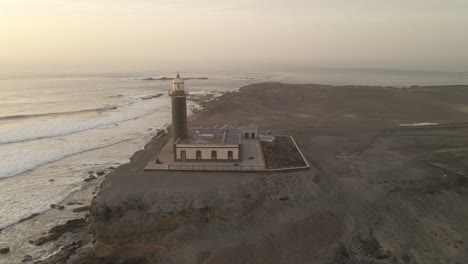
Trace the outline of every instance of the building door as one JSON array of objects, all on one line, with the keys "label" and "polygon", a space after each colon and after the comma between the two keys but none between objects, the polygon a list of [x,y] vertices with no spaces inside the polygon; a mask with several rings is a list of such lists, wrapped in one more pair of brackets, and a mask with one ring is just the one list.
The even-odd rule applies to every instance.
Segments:
[{"label": "building door", "polygon": [[251,133],[251,138],[254,139],[255,139],[255,133]]},{"label": "building door", "polygon": [[249,137],[249,133],[247,132],[245,133],[244,134],[244,138],[248,139]]},{"label": "building door", "polygon": [[228,160],[233,160],[233,151],[228,151]]},{"label": "building door", "polygon": [[187,151],[183,150],[180,152],[181,160],[184,161],[186,160],[186,152]]},{"label": "building door", "polygon": [[218,151],[214,150],[212,151],[211,152],[211,159],[213,160],[217,160],[217,152]]},{"label": "building door", "polygon": [[199,150],[197,150],[196,153],[196,158],[197,160],[201,160],[202,158],[202,152]]}]

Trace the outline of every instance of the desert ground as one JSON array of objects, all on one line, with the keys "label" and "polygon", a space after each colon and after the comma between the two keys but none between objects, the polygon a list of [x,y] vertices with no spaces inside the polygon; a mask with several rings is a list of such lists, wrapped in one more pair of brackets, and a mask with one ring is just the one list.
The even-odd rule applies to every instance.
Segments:
[{"label": "desert ground", "polygon": [[91,207],[86,229],[80,239],[42,263],[332,263],[346,264],[355,263],[466,263],[468,254],[468,86],[412,87],[407,88],[310,85],[291,85],[279,83],[263,83],[242,87],[239,92],[226,94],[217,100],[207,104],[191,125],[223,123],[258,123],[262,130],[270,130],[275,134],[292,135],[311,165],[311,170],[283,173],[242,173],[142,171],[147,163],[170,137],[166,135],[158,140],[154,139],[142,151],[135,153],[130,163],[120,166],[106,177]]}]

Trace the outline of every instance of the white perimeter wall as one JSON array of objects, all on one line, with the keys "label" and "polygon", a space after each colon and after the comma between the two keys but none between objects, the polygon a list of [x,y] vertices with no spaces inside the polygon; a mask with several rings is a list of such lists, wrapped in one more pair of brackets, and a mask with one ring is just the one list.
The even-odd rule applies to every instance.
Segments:
[{"label": "white perimeter wall", "polygon": [[228,147],[202,147],[198,148],[178,146],[176,147],[177,159],[181,159],[181,151],[184,150],[186,151],[186,159],[189,160],[196,160],[196,151],[200,150],[202,153],[202,160],[211,160],[211,153],[213,150],[217,151],[217,159],[220,160],[227,160],[228,158],[228,151],[232,151],[233,153],[233,159],[235,160],[239,160],[239,148],[238,146]]}]

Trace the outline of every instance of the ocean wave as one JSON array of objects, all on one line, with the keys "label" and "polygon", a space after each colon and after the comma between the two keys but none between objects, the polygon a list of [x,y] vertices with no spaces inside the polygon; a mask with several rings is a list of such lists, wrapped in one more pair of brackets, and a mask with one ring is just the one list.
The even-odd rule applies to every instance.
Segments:
[{"label": "ocean wave", "polygon": [[119,107],[114,105],[109,105],[107,106],[99,108],[87,109],[86,109],[74,111],[54,112],[48,113],[32,114],[20,115],[0,116],[0,121],[5,120],[25,119],[30,118],[34,118],[45,117],[54,116],[71,115],[83,113],[96,112],[103,112],[113,110],[115,110]]},{"label": "ocean wave", "polygon": [[145,117],[136,119],[131,119],[122,123],[118,126],[112,125],[105,126],[95,129],[88,130],[81,133],[76,133],[60,137],[48,138],[37,140],[0,145],[0,178],[11,177],[20,174],[51,162],[57,161],[76,154],[109,146],[128,140],[137,138],[148,135],[152,135],[156,129],[162,128],[170,118],[170,111],[162,111],[154,110]]},{"label": "ocean wave", "polygon": [[[103,111],[109,113],[108,116],[90,119],[63,121],[58,121],[42,122],[39,124],[29,125],[26,127],[21,127],[20,129],[13,127],[8,130],[4,128],[0,133],[0,145],[25,142],[43,139],[53,138],[66,136],[110,125],[117,125],[120,123],[144,117],[152,114],[170,105],[167,101],[157,105],[151,102],[147,102],[142,104],[135,104],[131,103],[127,105],[134,108],[126,109],[120,106],[105,107]],[[109,110],[118,110],[116,111],[107,111]]]},{"label": "ocean wave", "polygon": [[73,156],[79,154],[111,146],[118,144],[135,139],[142,135],[126,138],[121,139],[105,144],[96,145],[74,151],[69,152],[56,155],[49,158],[37,162],[29,163],[29,165],[19,167],[15,170],[12,170],[4,172],[0,172],[0,180],[3,179],[13,177],[29,171],[31,171],[41,166],[54,162]]}]

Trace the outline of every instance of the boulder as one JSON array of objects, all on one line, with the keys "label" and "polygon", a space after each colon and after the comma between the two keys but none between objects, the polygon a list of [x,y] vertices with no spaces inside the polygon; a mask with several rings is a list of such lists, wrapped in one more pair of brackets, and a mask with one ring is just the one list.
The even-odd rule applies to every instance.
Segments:
[{"label": "boulder", "polygon": [[32,256],[28,255],[25,255],[23,258],[22,262],[25,263],[25,262],[29,262],[33,260]]},{"label": "boulder", "polygon": [[65,209],[65,207],[60,205],[52,204],[49,206],[53,209],[61,210]]},{"label": "boulder", "polygon": [[4,247],[6,248],[0,248],[0,254],[6,254],[10,252],[10,248],[8,247]]},{"label": "boulder", "polygon": [[97,177],[93,175],[90,175],[88,178],[84,179],[84,182],[87,182],[97,179]]}]

